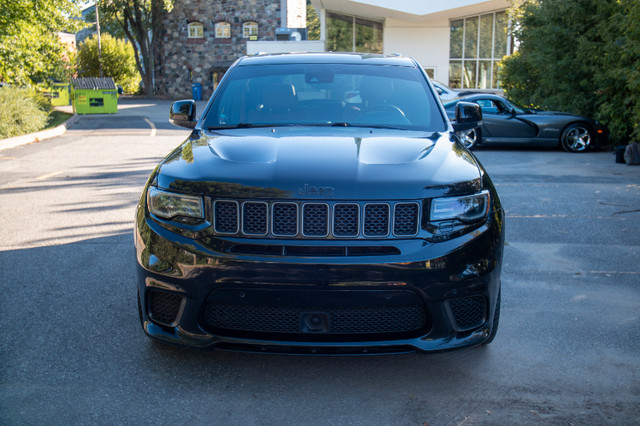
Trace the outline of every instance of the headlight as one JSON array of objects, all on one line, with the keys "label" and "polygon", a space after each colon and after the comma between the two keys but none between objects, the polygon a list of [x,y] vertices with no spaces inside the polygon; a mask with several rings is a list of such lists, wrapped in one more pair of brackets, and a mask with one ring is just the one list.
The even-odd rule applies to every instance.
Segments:
[{"label": "headlight", "polygon": [[187,218],[204,219],[204,210],[202,197],[196,196],[192,196],[169,192],[158,189],[154,187],[149,187],[147,194],[147,203],[150,212],[158,217],[169,220],[175,218]]},{"label": "headlight", "polygon": [[489,192],[485,190],[480,193],[466,196],[450,197],[434,198],[431,202],[430,217],[430,221],[434,221],[451,220],[456,219],[466,223],[473,222],[483,218],[487,215],[489,207]]}]

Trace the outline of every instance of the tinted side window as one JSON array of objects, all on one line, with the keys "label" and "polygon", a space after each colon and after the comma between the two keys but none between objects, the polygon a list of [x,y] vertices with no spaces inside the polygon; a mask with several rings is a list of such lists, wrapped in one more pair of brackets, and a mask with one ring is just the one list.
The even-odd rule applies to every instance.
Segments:
[{"label": "tinted side window", "polygon": [[484,99],[480,99],[475,101],[481,108],[483,114],[496,114],[500,113],[500,109],[499,108],[492,100]]}]

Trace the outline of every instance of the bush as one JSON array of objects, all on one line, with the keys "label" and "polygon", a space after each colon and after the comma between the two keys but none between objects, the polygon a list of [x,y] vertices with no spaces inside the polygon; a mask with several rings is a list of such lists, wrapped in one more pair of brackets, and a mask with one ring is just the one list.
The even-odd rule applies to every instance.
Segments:
[{"label": "bush", "polygon": [[534,0],[522,2],[512,10],[516,38],[519,42],[519,51],[502,60],[501,82],[508,98],[525,105],[576,113],[597,119],[607,125],[611,132],[611,143],[620,144],[640,137],[640,3],[636,0]]},{"label": "bush", "polygon": [[38,131],[46,127],[48,121],[49,113],[52,109],[51,105],[45,97],[31,89],[6,87],[0,89],[0,118],[0,139],[26,134]]},{"label": "bush", "polygon": [[[101,38],[101,53],[100,57],[102,65],[102,74],[106,77],[112,77],[117,84],[122,86],[125,93],[135,93],[139,88],[140,76],[136,66],[135,55],[132,45],[127,41],[115,38],[108,34],[103,34]],[[79,77],[99,77],[100,73],[100,64],[98,56],[98,45],[97,36],[93,35],[81,44],[80,44],[77,56],[77,69]]]}]

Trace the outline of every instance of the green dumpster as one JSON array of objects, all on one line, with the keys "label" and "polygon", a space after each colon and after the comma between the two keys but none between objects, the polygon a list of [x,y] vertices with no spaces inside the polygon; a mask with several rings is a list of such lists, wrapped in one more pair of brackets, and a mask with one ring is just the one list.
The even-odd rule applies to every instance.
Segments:
[{"label": "green dumpster", "polygon": [[117,104],[118,96],[116,86],[112,78],[106,77],[104,78],[76,78],[72,79],[72,103],[74,113],[79,114],[117,113]]},{"label": "green dumpster", "polygon": [[69,95],[69,83],[54,83],[52,89],[49,94],[50,99],[53,106],[64,106],[69,105],[70,96]]}]

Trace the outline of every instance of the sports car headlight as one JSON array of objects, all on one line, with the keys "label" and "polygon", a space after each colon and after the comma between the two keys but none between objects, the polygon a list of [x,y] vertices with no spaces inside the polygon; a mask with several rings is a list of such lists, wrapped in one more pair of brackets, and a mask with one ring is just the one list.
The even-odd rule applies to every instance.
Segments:
[{"label": "sports car headlight", "polygon": [[439,221],[456,219],[466,223],[474,222],[481,219],[487,215],[489,207],[489,192],[486,190],[476,194],[464,196],[435,198],[431,202],[430,217],[430,221]]},{"label": "sports car headlight", "polygon": [[164,219],[170,220],[174,218],[187,218],[204,219],[204,210],[202,197],[181,194],[160,190],[154,187],[149,187],[147,194],[147,202],[149,210],[152,214]]}]

